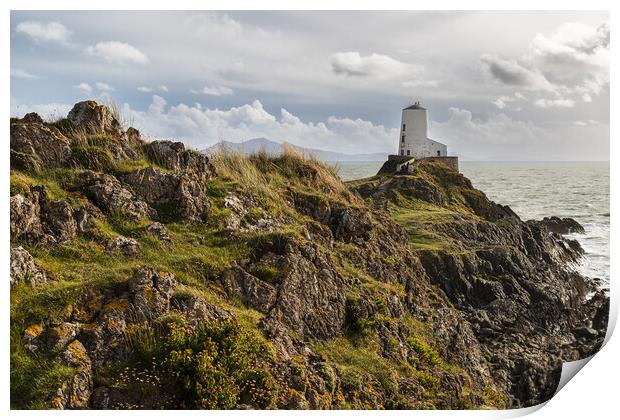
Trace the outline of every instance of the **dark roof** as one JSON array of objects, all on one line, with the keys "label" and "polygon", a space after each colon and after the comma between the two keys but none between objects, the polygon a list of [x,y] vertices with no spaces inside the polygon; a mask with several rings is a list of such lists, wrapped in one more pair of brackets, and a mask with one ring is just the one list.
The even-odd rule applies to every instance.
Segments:
[{"label": "dark roof", "polygon": [[427,109],[423,107],[418,103],[417,103],[403,109],[408,110],[425,110]]}]

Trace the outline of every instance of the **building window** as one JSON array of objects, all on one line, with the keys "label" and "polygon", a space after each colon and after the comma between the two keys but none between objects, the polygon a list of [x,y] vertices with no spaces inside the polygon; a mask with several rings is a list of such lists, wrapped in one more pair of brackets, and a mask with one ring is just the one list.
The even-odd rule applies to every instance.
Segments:
[{"label": "building window", "polygon": [[405,135],[402,135],[401,142],[402,143],[406,142],[405,141]]},{"label": "building window", "polygon": [[401,148],[400,153],[401,156],[404,155],[404,149],[402,149]]},{"label": "building window", "polygon": [[440,150],[437,150],[437,156],[441,156],[441,154]]},{"label": "building window", "polygon": [[410,150],[407,150],[407,156],[410,156]]},{"label": "building window", "polygon": [[403,124],[402,129],[403,132],[406,131],[406,124]]}]

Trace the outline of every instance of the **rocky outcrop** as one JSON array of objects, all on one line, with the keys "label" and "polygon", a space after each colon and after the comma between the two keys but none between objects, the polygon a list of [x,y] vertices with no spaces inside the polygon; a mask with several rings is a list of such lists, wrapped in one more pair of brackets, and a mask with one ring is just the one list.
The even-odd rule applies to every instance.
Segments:
[{"label": "rocky outcrop", "polygon": [[196,178],[187,173],[179,174],[172,174],[150,167],[126,175],[123,180],[141,200],[158,209],[159,218],[168,220],[179,219],[188,222],[201,222],[207,220],[209,212],[210,204],[205,184],[200,178]]},{"label": "rocky outcrop", "polygon": [[74,126],[86,131],[89,134],[108,134],[119,137],[122,132],[122,126],[107,106],[99,104],[93,100],[80,102],[75,104],[68,114],[67,118]]},{"label": "rocky outcrop", "polygon": [[[92,400],[101,405],[101,392],[108,389],[95,381],[96,375],[104,372],[108,365],[116,361],[126,361],[131,353],[131,334],[154,327],[158,319],[167,314],[182,311],[191,321],[220,320],[232,317],[231,313],[216,307],[198,296],[174,296],[178,284],[172,274],[158,272],[150,267],[141,267],[128,282],[125,290],[112,290],[106,295],[93,294],[85,296],[72,311],[68,320],[56,325],[33,325],[26,329],[23,340],[29,350],[35,354],[52,351],[57,353],[60,361],[75,369],[75,375],[65,381],[48,401],[49,408],[62,409],[89,408]],[[109,407],[121,406],[124,399],[123,395],[113,392],[106,400]]]},{"label": "rocky outcrop", "polygon": [[585,230],[583,226],[578,223],[578,222],[571,218],[561,218],[554,216],[550,217],[546,217],[539,221],[528,221],[527,223],[543,228],[550,232],[563,235],[571,234],[575,233],[580,234],[584,234]]},{"label": "rocky outcrop", "polygon": [[135,221],[146,218],[156,218],[158,213],[145,202],[135,196],[133,192],[123,186],[113,175],[97,173],[90,171],[85,171],[83,175],[83,181],[80,188],[87,197],[97,206],[107,213],[119,213],[124,215]]},{"label": "rocky outcrop", "polygon": [[94,219],[101,215],[97,209],[88,205],[78,208],[73,208],[66,200],[49,200],[45,188],[41,186],[31,187],[30,192],[24,195],[18,193],[10,198],[10,221],[11,241],[21,240],[40,247],[67,242],[80,233],[88,232],[93,226]]},{"label": "rocky outcrop", "polygon": [[106,252],[113,254],[121,254],[129,256],[139,254],[142,248],[138,241],[134,239],[121,236],[119,236],[112,239],[107,243],[106,248]]},{"label": "rocky outcrop", "polygon": [[262,312],[267,313],[275,303],[277,295],[277,290],[275,286],[252,275],[238,266],[234,266],[223,275],[221,280],[222,286],[231,297],[240,299],[246,305]]},{"label": "rocky outcrop", "polygon": [[[356,189],[379,208],[387,208],[398,217],[407,214],[411,198],[445,209],[449,216],[439,219],[426,217],[410,218],[405,226],[414,242],[419,241],[419,232],[432,232],[435,243],[419,247],[417,252],[430,281],[441,288],[450,300],[466,317],[485,357],[493,367],[491,373],[496,383],[503,384],[505,393],[510,396],[509,406],[516,407],[535,405],[552,397],[558,383],[562,362],[584,358],[602,343],[606,328],[590,329],[589,324],[607,299],[597,292],[594,284],[571,269],[584,253],[579,244],[550,232],[567,232],[579,227],[570,219],[547,218],[539,222],[523,222],[509,208],[492,203],[463,176],[452,172],[442,172],[437,166],[421,164],[410,176],[380,177],[356,185]],[[589,337],[586,345],[583,336]]]},{"label": "rocky outcrop", "polygon": [[215,169],[206,155],[192,150],[187,150],[182,142],[162,141],[153,141],[144,146],[146,154],[155,162],[167,169],[176,172],[182,172],[193,176],[200,179],[209,179],[215,176]]},{"label": "rocky outcrop", "polygon": [[71,154],[70,140],[59,131],[52,127],[47,126],[35,115],[29,114],[23,119],[11,124],[10,135],[11,160],[13,165],[27,170],[38,171],[45,168],[53,168],[62,166],[66,164]]},{"label": "rocky outcrop", "polygon": [[93,376],[91,366],[91,361],[87,353],[85,348],[80,341],[75,340],[66,346],[65,350],[60,354],[59,359],[76,370],[75,375],[61,386],[49,402],[50,408],[57,409],[84,409],[89,407],[90,399],[93,386]]},{"label": "rocky outcrop", "polygon": [[26,282],[32,286],[42,284],[47,282],[47,276],[44,270],[39,267],[35,262],[31,254],[22,247],[11,248],[10,261],[10,282],[11,286]]},{"label": "rocky outcrop", "polygon": [[292,241],[286,245],[281,265],[277,298],[267,316],[267,321],[274,320],[281,322],[296,332],[305,339],[328,339],[341,334],[344,329],[346,299],[344,281],[332,265],[328,255],[321,251],[319,247],[310,243],[296,242]]}]

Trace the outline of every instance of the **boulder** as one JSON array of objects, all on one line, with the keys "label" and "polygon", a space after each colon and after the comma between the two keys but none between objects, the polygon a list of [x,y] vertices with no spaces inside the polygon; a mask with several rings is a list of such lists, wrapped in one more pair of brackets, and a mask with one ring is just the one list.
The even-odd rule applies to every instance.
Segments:
[{"label": "boulder", "polygon": [[148,204],[138,198],[129,190],[122,185],[113,175],[98,173],[91,171],[85,171],[83,177],[84,180],[81,188],[85,195],[97,206],[107,213],[113,213],[117,212],[125,215],[135,221],[146,218],[155,218],[158,214]]},{"label": "boulder", "polygon": [[51,243],[55,242],[52,236],[44,234],[40,216],[39,195],[37,192],[31,192],[24,195],[18,194],[10,197],[10,228],[11,240],[23,240],[33,243]]},{"label": "boulder", "polygon": [[177,283],[172,274],[168,273],[159,273],[152,267],[145,266],[135,272],[133,277],[129,282],[129,288],[130,292],[133,296],[133,303],[135,319],[145,321],[152,321],[169,310],[170,304],[170,298]]},{"label": "boulder", "polygon": [[23,169],[35,171],[46,168],[53,168],[62,166],[66,164],[71,154],[70,140],[53,127],[49,127],[39,122],[31,122],[35,117],[29,117],[26,121],[22,120],[11,124],[10,131],[11,166],[19,167]]},{"label": "boulder", "polygon": [[68,322],[64,322],[60,324],[49,328],[45,332],[46,344],[47,348],[56,351],[60,351],[70,342],[75,339],[80,331],[80,324]]},{"label": "boulder", "polygon": [[33,286],[39,285],[47,282],[47,277],[45,271],[38,266],[29,252],[22,247],[17,247],[12,249],[11,248],[10,263],[10,283],[12,286],[20,283],[26,282]]},{"label": "boulder", "polygon": [[34,123],[43,124],[44,122],[42,118],[36,113],[35,112],[32,112],[25,114],[21,121],[25,123]]},{"label": "boulder", "polygon": [[201,179],[209,179],[215,176],[215,168],[210,162],[207,156],[196,151],[186,149],[184,144],[180,142],[164,141],[154,141],[144,146],[146,152],[150,159],[169,170],[186,173]]},{"label": "boulder", "polygon": [[26,328],[23,335],[22,340],[24,347],[30,352],[34,354],[38,351],[42,343],[42,339],[41,338],[44,331],[44,325],[40,324],[33,324]]},{"label": "boulder", "polygon": [[575,233],[582,234],[586,233],[584,227],[575,220],[569,217],[565,218],[560,218],[556,216],[546,217],[539,221],[529,221],[526,223],[532,224],[536,226],[544,228],[550,232],[565,235]]},{"label": "boulder", "polygon": [[75,126],[85,130],[89,134],[109,134],[115,136],[120,136],[122,132],[122,127],[109,108],[94,101],[90,100],[76,103],[67,116],[68,120]]},{"label": "boulder", "polygon": [[93,227],[94,219],[100,216],[100,212],[95,208],[87,205],[76,210],[66,200],[49,200],[45,188],[41,186],[33,186],[26,195],[16,194],[10,198],[10,222],[11,240],[23,240],[34,245],[42,247],[64,243],[74,238],[77,234],[86,232]]},{"label": "boulder", "polygon": [[174,174],[166,173],[160,170],[149,167],[134,172],[123,177],[123,181],[130,186],[135,194],[151,206],[158,208],[159,219],[179,219],[185,222],[204,222],[208,217],[210,205],[204,181],[185,173]]},{"label": "boulder", "polygon": [[140,253],[142,248],[138,241],[131,238],[127,238],[123,236],[119,236],[110,240],[106,246],[106,252],[113,254],[136,255]]},{"label": "boulder", "polygon": [[[76,236],[78,228],[74,215],[75,211],[68,202],[63,200],[51,201],[44,199],[40,199],[41,211],[45,219],[46,230],[55,238],[58,243],[64,243]],[[41,190],[40,198],[44,197],[45,192]]]}]

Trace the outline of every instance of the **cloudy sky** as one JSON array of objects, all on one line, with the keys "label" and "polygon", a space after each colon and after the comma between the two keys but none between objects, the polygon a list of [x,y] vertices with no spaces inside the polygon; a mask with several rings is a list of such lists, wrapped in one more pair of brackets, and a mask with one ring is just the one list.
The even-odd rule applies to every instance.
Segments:
[{"label": "cloudy sky", "polygon": [[469,160],[609,160],[609,14],[600,12],[60,12],[11,12],[11,114],[16,117],[33,110],[48,118],[64,116],[75,102],[91,98],[118,104],[128,122],[150,137],[180,139],[199,149],[223,139],[237,142],[260,136],[308,147],[353,153],[396,152],[401,109],[419,99],[430,111],[431,137],[447,144],[450,152]]}]

